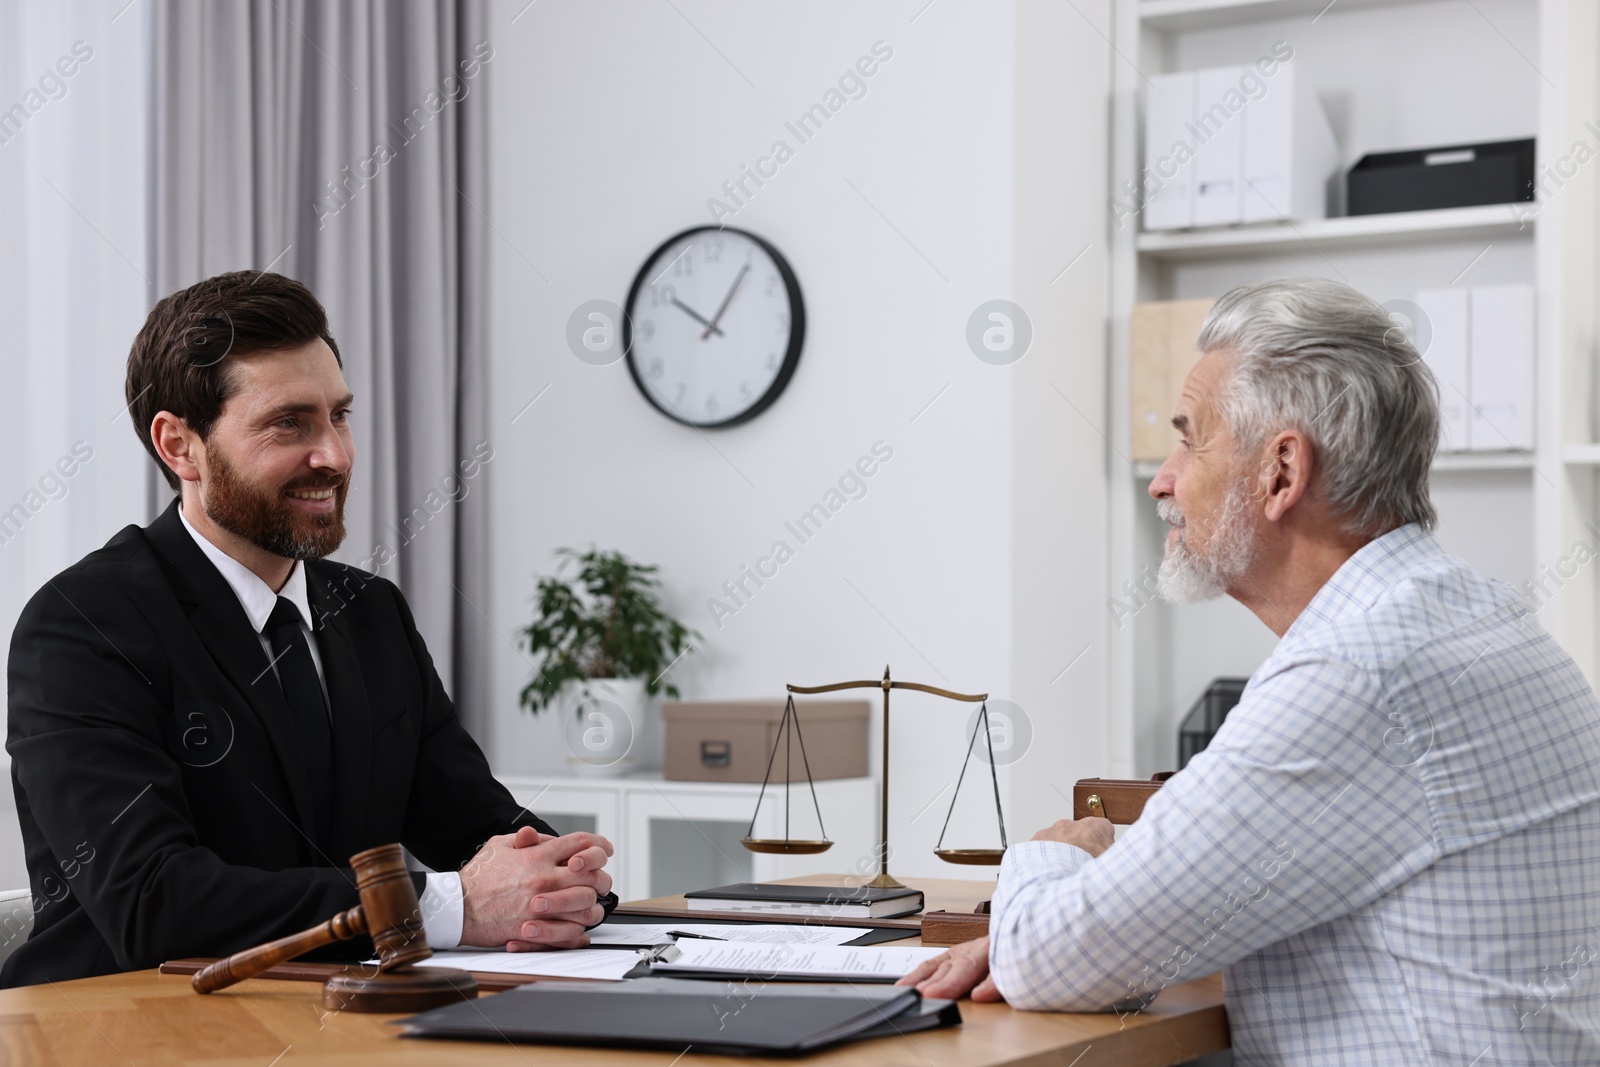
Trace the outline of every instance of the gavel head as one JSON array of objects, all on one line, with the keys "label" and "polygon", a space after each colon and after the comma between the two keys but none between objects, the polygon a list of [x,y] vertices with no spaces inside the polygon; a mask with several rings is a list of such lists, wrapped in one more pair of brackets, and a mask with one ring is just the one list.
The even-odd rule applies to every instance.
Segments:
[{"label": "gavel head", "polygon": [[358,853],[349,860],[356,877],[366,928],[376,948],[381,972],[429,958],[433,954],[427,943],[415,885],[405,865],[403,852],[400,844],[388,844]]}]

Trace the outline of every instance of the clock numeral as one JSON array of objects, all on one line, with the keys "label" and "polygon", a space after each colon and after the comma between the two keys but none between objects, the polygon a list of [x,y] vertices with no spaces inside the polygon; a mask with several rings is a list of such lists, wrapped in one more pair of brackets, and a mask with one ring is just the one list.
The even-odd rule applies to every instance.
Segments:
[{"label": "clock numeral", "polygon": [[647,341],[653,338],[654,330],[653,320],[645,319],[640,321],[640,334],[642,339]]},{"label": "clock numeral", "polygon": [[770,370],[775,370],[778,366],[778,357],[776,353],[769,353],[765,363],[765,369]]},{"label": "clock numeral", "polygon": [[773,274],[769,276],[765,295],[770,296],[774,295],[777,291],[780,281],[778,274]]},{"label": "clock numeral", "polygon": [[719,235],[713,235],[705,240],[703,245],[705,262],[716,263],[720,262],[726,243],[726,239]]},{"label": "clock numeral", "polygon": [[706,396],[704,404],[705,410],[708,415],[715,416],[719,410],[719,405],[715,393],[710,393]]},{"label": "clock numeral", "polygon": [[754,399],[749,381],[741,381],[740,386],[740,400],[747,401]]},{"label": "clock numeral", "polygon": [[658,357],[652,359],[648,365],[647,376],[651,379],[659,379],[663,377],[664,373],[664,365],[662,359]]},{"label": "clock numeral", "polygon": [[692,245],[675,260],[672,270],[675,277],[692,277],[693,273],[692,266],[692,259],[693,247]]},{"label": "clock numeral", "polygon": [[676,297],[675,288],[669,285],[652,286],[650,290],[651,298],[651,307],[658,308],[671,305]]},{"label": "clock numeral", "polygon": [[681,382],[677,384],[677,395],[674,402],[674,406],[681,404],[685,398],[687,387],[686,383]]},{"label": "clock numeral", "polygon": [[776,332],[781,335],[788,333],[790,326],[789,313],[781,312],[776,315],[777,328]]}]

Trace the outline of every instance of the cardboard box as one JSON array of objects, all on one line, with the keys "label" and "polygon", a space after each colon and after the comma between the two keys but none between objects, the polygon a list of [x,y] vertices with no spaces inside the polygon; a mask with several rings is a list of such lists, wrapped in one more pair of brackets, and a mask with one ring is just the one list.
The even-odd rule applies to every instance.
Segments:
[{"label": "cardboard box", "polygon": [[[777,738],[785,704],[784,700],[665,702],[662,707],[665,730],[664,777],[669,780],[747,782],[762,782]],[[802,761],[799,741],[790,743],[790,781],[805,782],[807,761],[813,780],[860,777],[868,775],[868,722],[870,703],[864,700],[796,700],[800,740],[804,741],[806,760]],[[780,749],[772,765],[771,780],[781,783],[785,778],[784,751]]]},{"label": "cardboard box", "polygon": [[1201,355],[1194,342],[1214,300],[1210,298],[1192,300],[1139,303],[1132,308],[1130,326],[1131,458],[1136,461],[1164,462],[1180,439],[1170,423],[1187,376]]}]

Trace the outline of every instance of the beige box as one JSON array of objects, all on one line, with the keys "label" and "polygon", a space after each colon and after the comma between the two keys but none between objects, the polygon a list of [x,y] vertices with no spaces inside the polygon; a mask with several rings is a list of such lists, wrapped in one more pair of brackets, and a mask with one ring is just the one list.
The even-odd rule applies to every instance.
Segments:
[{"label": "beige box", "polygon": [[[669,780],[747,782],[762,782],[778,735],[785,704],[784,700],[751,700],[741,701],[666,702],[661,706],[665,729],[664,777]],[[791,781],[805,782],[807,761],[813,779],[862,777],[868,774],[868,700],[796,700],[800,736],[788,744]],[[785,775],[785,752],[780,748],[772,765],[771,781],[782,783]],[[806,760],[802,760],[799,740],[803,740]]]},{"label": "beige box", "polygon": [[1170,423],[1187,375],[1201,356],[1195,345],[1199,329],[1215,300],[1207,299],[1138,303],[1132,308],[1130,322],[1130,410],[1132,460],[1164,462],[1180,438]]}]

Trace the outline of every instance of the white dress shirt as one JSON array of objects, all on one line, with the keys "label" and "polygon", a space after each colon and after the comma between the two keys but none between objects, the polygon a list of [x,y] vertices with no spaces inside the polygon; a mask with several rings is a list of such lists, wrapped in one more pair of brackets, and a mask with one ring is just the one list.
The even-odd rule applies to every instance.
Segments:
[{"label": "white dress shirt", "polygon": [[[331,717],[335,712],[328,697],[321,658],[308,599],[305,569],[300,561],[296,561],[282,589],[275,592],[256,574],[212,543],[190,525],[180,505],[179,514],[185,528],[235,593],[252,627],[256,632],[267,660],[273,661],[271,642],[264,629],[280,595],[296,607]],[[427,872],[425,890],[419,900],[427,941],[432,949],[454,948],[459,945],[464,921],[463,894],[460,875],[452,872]]]},{"label": "white dress shirt", "polygon": [[1534,620],[1513,588],[1479,575],[1416,525],[1406,525],[1362,547],[1321,588],[1259,669],[1212,743],[1154,795],[1139,818],[1098,858],[1060,842],[1026,842],[1007,850],[992,907],[991,969],[1000,992],[1017,1008],[1141,1011],[1164,986],[1222,971],[1236,1064],[1600,1065],[1600,706],[1576,664]]}]

